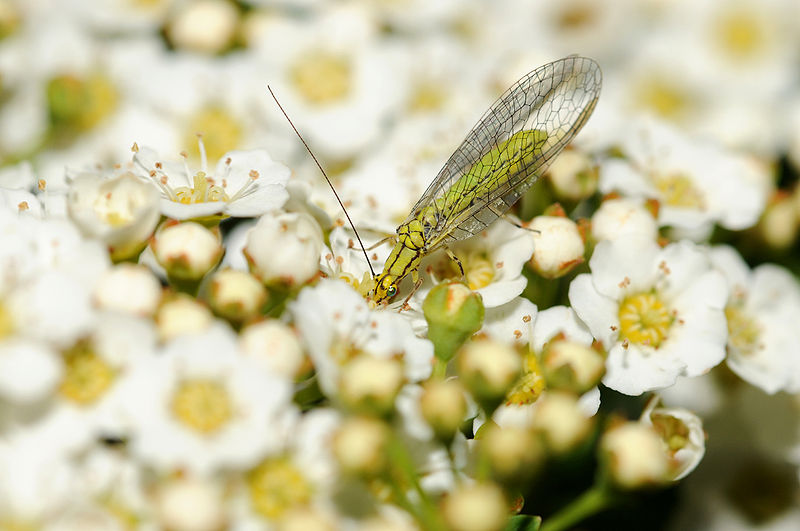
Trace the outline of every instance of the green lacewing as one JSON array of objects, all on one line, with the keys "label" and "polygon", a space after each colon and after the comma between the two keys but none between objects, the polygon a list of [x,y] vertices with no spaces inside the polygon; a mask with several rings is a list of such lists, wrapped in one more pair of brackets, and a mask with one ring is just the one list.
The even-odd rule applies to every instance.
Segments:
[{"label": "green lacewing", "polygon": [[602,75],[598,64],[592,59],[576,56],[568,56],[535,69],[509,88],[487,111],[448,160],[397,230],[396,242],[381,274],[376,276],[372,296],[376,303],[396,296],[398,283],[409,274],[418,286],[418,268],[422,257],[448,243],[464,239],[479,233],[501,216],[537,181],[553,160],[583,127],[597,103],[602,83]]}]

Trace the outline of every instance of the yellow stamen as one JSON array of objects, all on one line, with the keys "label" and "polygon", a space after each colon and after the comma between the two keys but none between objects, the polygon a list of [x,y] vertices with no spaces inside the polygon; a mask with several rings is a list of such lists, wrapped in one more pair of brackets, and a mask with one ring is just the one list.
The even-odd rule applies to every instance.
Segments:
[{"label": "yellow stamen", "polygon": [[60,387],[60,393],[66,398],[80,405],[90,405],[102,397],[112,384],[115,378],[114,370],[99,356],[93,351],[89,341],[81,341],[64,353],[65,372]]},{"label": "yellow stamen", "polygon": [[208,380],[197,379],[184,381],[179,385],[172,398],[172,410],[176,417],[187,426],[203,434],[209,434],[219,430],[233,417],[233,405],[227,389],[220,383]]},{"label": "yellow stamen", "polygon": [[347,58],[322,50],[314,50],[301,55],[290,70],[290,77],[298,93],[306,99],[309,103],[319,105],[330,104],[340,101],[348,96],[352,90],[352,78],[353,74],[351,64]]},{"label": "yellow stamen", "polygon": [[751,355],[755,353],[759,346],[759,339],[761,334],[761,330],[756,321],[749,315],[744,310],[741,304],[731,303],[725,309],[725,314],[727,319],[729,335],[728,340],[728,345],[740,355]]},{"label": "yellow stamen", "polygon": [[667,337],[674,319],[666,305],[660,299],[656,293],[641,293],[625,298],[620,305],[619,311],[620,331],[620,339],[634,343],[658,348]]},{"label": "yellow stamen", "polygon": [[277,519],[291,509],[308,505],[311,499],[312,489],[301,471],[287,458],[273,458],[264,461],[247,475],[247,484],[253,509],[259,514],[270,519]]},{"label": "yellow stamen", "polygon": [[654,178],[654,183],[662,195],[664,202],[670,206],[681,207],[696,209],[701,209],[705,207],[705,199],[703,195],[694,185],[690,179],[686,176],[678,174],[659,176]]}]

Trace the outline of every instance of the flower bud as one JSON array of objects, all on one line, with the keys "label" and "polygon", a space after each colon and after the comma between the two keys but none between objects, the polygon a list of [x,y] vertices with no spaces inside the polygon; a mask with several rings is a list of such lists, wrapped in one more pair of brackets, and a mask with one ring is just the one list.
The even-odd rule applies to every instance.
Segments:
[{"label": "flower bud", "polygon": [[457,369],[461,380],[475,399],[484,409],[487,414],[491,413],[504,399],[508,390],[516,381],[522,371],[522,362],[518,353],[508,345],[488,340],[478,340],[467,343],[459,352],[457,359]]},{"label": "flower bud", "polygon": [[67,198],[67,209],[70,217],[85,235],[103,241],[109,248],[112,260],[117,261],[135,258],[145,247],[160,217],[159,200],[159,193],[151,183],[143,181],[130,172],[110,179],[97,174],[85,173],[79,175],[71,182]]},{"label": "flower bud", "polygon": [[448,528],[454,531],[493,531],[503,529],[508,520],[509,510],[506,499],[501,489],[493,483],[484,482],[471,484],[461,483],[459,487],[448,495],[442,502],[442,513]]},{"label": "flower bud", "polygon": [[777,193],[767,206],[758,225],[758,229],[765,243],[772,249],[786,249],[797,239],[800,217],[791,198]]},{"label": "flower bud", "polygon": [[161,305],[156,316],[157,331],[162,342],[166,342],[178,336],[202,331],[208,328],[214,320],[213,315],[207,307],[192,297],[184,294],[178,294],[171,297]]},{"label": "flower bud", "polygon": [[334,531],[340,527],[335,520],[332,515],[326,515],[320,510],[307,507],[296,507],[288,510],[280,519],[277,525],[278,531],[304,531],[308,530],[323,531]]},{"label": "flower bud", "polygon": [[333,453],[343,471],[349,474],[365,477],[374,477],[383,471],[387,463],[387,448],[391,435],[389,428],[383,421],[370,417],[354,417],[346,420],[342,423],[333,438]]},{"label": "flower bud", "polygon": [[564,454],[574,449],[590,435],[593,421],[584,414],[575,395],[561,392],[552,392],[548,391],[536,403],[536,407],[531,424],[532,428],[541,434],[549,450],[557,454]]},{"label": "flower bud", "polygon": [[200,0],[202,1],[188,3],[180,9],[176,10],[174,18],[168,22],[166,33],[172,45],[177,48],[185,50],[213,54],[223,51],[230,45],[234,36],[238,21],[238,11],[232,3],[224,0]]},{"label": "flower bud", "polygon": [[317,223],[310,215],[300,212],[291,213],[277,212],[263,215],[255,226],[248,232],[244,250],[251,272],[267,286],[279,285],[291,287],[302,285],[313,277],[318,272],[320,255],[323,247],[323,235]]},{"label": "flower bud", "polygon": [[296,334],[288,326],[277,320],[269,319],[248,325],[242,330],[238,339],[243,353],[253,359],[268,370],[291,379],[298,377],[306,359]]},{"label": "flower bud", "polygon": [[576,266],[583,262],[584,248],[584,242],[576,223],[566,217],[554,216],[538,216],[532,220],[529,226],[530,229],[537,231],[534,235],[535,248],[530,263],[534,270],[543,277],[551,279],[558,278],[568,273]]},{"label": "flower bud", "polygon": [[654,240],[658,237],[658,227],[656,218],[653,212],[640,202],[629,198],[613,198],[604,201],[593,215],[591,225],[592,235],[596,241],[610,240],[622,237],[642,237]]},{"label": "flower bud", "polygon": [[598,181],[598,167],[592,162],[592,158],[586,152],[567,148],[552,163],[547,174],[557,198],[577,201],[587,198],[594,194],[597,189]]},{"label": "flower bud", "polygon": [[572,341],[560,339],[556,339],[545,345],[541,357],[541,367],[549,388],[565,390],[579,395],[588,391],[599,383],[605,371],[605,359],[598,351],[586,345]]},{"label": "flower bud", "polygon": [[437,439],[445,444],[450,444],[463,422],[467,412],[466,392],[461,383],[454,379],[448,380],[430,380],[424,385],[423,392],[420,398],[420,409],[423,417],[428,424],[432,428]]},{"label": "flower bud", "polygon": [[156,506],[159,522],[162,528],[178,531],[215,531],[224,527],[226,516],[222,497],[222,493],[215,483],[209,480],[188,478],[169,481],[160,486],[156,499]]},{"label": "flower bud", "polygon": [[155,314],[162,295],[162,287],[159,281],[147,267],[127,263],[123,263],[113,267],[105,272],[99,279],[93,290],[93,300],[96,306],[101,309],[119,312],[137,316],[148,317]]},{"label": "flower bud", "polygon": [[626,489],[632,489],[662,485],[669,481],[669,461],[662,440],[653,428],[638,422],[625,422],[606,431],[603,435],[600,442],[600,456],[611,480],[619,487]]},{"label": "flower bud", "polygon": [[218,228],[211,230],[195,222],[167,222],[158,229],[151,244],[155,258],[164,269],[170,278],[179,281],[199,281],[213,268],[217,265],[224,252]]},{"label": "flower bud", "polygon": [[403,366],[401,361],[389,358],[379,358],[364,354],[357,357],[342,367],[340,375],[339,396],[346,405],[355,411],[382,416],[393,412],[395,399],[405,381]]},{"label": "flower bud", "polygon": [[481,452],[489,461],[493,475],[500,483],[511,486],[517,485],[532,476],[544,462],[546,456],[546,452],[543,442],[532,430],[520,427],[512,426],[501,427],[493,423],[489,423],[485,430],[481,430],[480,443]]},{"label": "flower bud", "polygon": [[468,287],[461,283],[455,282],[446,282],[435,286],[428,294],[423,303],[423,310],[428,326],[428,337],[434,345],[434,353],[439,361],[446,362],[452,358],[456,351],[469,337],[480,329],[483,323],[484,309],[480,295],[471,291]]},{"label": "flower bud", "polygon": [[239,324],[259,314],[267,299],[267,292],[263,285],[249,273],[232,269],[226,269],[214,273],[210,280],[208,291],[208,302],[211,308],[217,315],[234,323]]},{"label": "flower bud", "polygon": [[695,469],[704,456],[705,450],[705,434],[701,419],[689,410],[678,408],[656,408],[653,400],[652,407],[648,407],[642,415],[641,422],[646,425],[652,427],[661,439],[666,449],[669,460],[669,479],[674,480],[682,479]]}]

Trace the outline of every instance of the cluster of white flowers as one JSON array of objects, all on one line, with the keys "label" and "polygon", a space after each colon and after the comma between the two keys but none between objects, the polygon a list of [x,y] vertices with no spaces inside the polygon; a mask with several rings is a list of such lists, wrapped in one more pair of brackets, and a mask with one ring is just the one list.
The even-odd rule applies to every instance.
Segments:
[{"label": "cluster of white flowers", "polygon": [[[800,526],[796,484],[800,473],[800,291],[800,185],[800,83],[793,74],[800,52],[800,21],[792,0],[552,1],[184,0],[81,2],[0,0],[0,529],[175,530],[325,529],[430,530],[569,529],[596,512],[617,510],[636,491],[679,484],[692,495],[656,512],[644,507],[630,515],[644,528],[669,509],[678,528],[748,528],[767,521]],[[388,305],[370,301],[371,269],[335,198],[266,90],[267,82],[326,168],[358,228],[376,272],[389,255],[391,235],[466,132],[499,93],[534,67],[574,52],[595,58],[603,69],[604,93],[585,128],[511,213],[480,234],[457,243],[422,258],[417,287],[408,277]]]}]

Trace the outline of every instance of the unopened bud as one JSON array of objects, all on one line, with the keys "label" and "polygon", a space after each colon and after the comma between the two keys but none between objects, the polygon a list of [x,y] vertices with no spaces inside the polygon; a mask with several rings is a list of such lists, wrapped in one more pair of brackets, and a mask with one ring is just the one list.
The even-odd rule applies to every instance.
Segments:
[{"label": "unopened bud", "polygon": [[150,317],[155,313],[162,296],[162,286],[148,267],[125,263],[113,267],[105,272],[98,280],[93,292],[93,300],[96,306],[102,309],[140,316]]},{"label": "unopened bud", "polygon": [[251,272],[267,286],[282,286],[295,287],[303,284],[309,280],[318,272],[320,255],[323,245],[323,236],[319,225],[310,215],[300,212],[272,212],[262,216],[256,225],[248,232],[244,250]]},{"label": "unopened bud", "polygon": [[436,357],[443,362],[450,361],[458,348],[473,334],[482,328],[484,313],[484,308],[480,295],[471,291],[468,287],[461,283],[455,282],[446,282],[436,286],[428,293],[423,304],[423,311],[428,324],[428,337],[433,343]]},{"label": "unopened bud", "polygon": [[614,198],[603,201],[593,216],[591,223],[592,236],[596,241],[611,240],[622,237],[642,237],[654,240],[658,237],[658,227],[655,215],[640,201],[628,198]]},{"label": "unopened bud", "polygon": [[339,395],[342,401],[349,407],[355,411],[382,416],[393,412],[395,399],[405,381],[403,363],[397,359],[385,358],[379,358],[364,354],[347,363],[341,370],[340,376]]},{"label": "unopened bud", "polygon": [[599,383],[605,371],[605,359],[598,351],[589,346],[577,342],[560,339],[556,339],[545,345],[541,357],[541,367],[549,388],[565,390],[579,395],[588,391]]},{"label": "unopened bud", "polygon": [[509,426],[501,427],[493,423],[482,430],[480,440],[481,450],[491,465],[491,470],[496,480],[503,484],[510,486],[518,485],[535,474],[546,458],[546,450],[541,440],[532,430],[521,427]]},{"label": "unopened bud", "polygon": [[576,201],[587,198],[594,194],[597,189],[598,179],[598,168],[587,153],[577,150],[567,148],[552,163],[547,174],[554,191],[558,198]]},{"label": "unopened bud", "polygon": [[520,356],[511,346],[489,340],[478,340],[467,343],[459,352],[457,359],[457,369],[461,380],[475,399],[484,409],[487,414],[491,413],[504,399],[509,389],[516,381],[522,371],[522,361]]},{"label": "unopened bud", "polygon": [[632,489],[662,485],[669,481],[669,463],[667,454],[662,440],[653,428],[639,422],[626,422],[609,429],[603,435],[600,442],[600,450],[601,460],[613,482],[619,487],[627,489]]},{"label": "unopened bud", "polygon": [[208,328],[214,320],[213,315],[207,307],[192,297],[184,294],[178,294],[163,302],[156,315],[156,323],[159,336],[162,341],[166,342],[178,336],[202,331]]},{"label": "unopened bud", "polygon": [[164,528],[179,531],[214,531],[220,529],[224,526],[226,516],[221,492],[217,485],[209,480],[195,479],[176,479],[168,482],[160,487],[157,497],[157,508],[159,516],[159,522]]},{"label": "unopened bud", "polygon": [[584,241],[575,222],[566,217],[556,216],[538,216],[532,220],[529,226],[530,229],[537,231],[534,235],[535,248],[530,263],[534,270],[543,277],[551,279],[558,278],[568,273],[576,266],[584,261]]},{"label": "unopened bud", "polygon": [[564,454],[574,449],[590,435],[592,424],[591,419],[586,417],[580,406],[577,396],[567,393],[554,391],[545,393],[536,403],[536,407],[531,425],[537,432],[541,434],[549,450],[557,454]]},{"label": "unopened bud", "polygon": [[208,302],[211,308],[217,315],[234,323],[238,324],[258,315],[267,300],[267,292],[263,285],[249,273],[232,269],[226,269],[214,273],[210,280],[208,291]]},{"label": "unopened bud", "polygon": [[771,249],[786,249],[796,240],[800,226],[798,222],[800,218],[792,198],[779,193],[770,201],[765,210],[758,225],[758,229],[764,241]]},{"label": "unopened bud", "polygon": [[431,380],[424,385],[423,392],[420,398],[420,407],[423,417],[434,432],[437,439],[446,444],[450,443],[463,422],[467,412],[467,405],[464,388],[456,379],[449,380]]},{"label": "unopened bud", "polygon": [[365,477],[374,477],[383,471],[387,463],[387,446],[390,440],[391,434],[388,425],[379,419],[369,417],[354,417],[346,420],[342,423],[333,438],[333,453],[343,471],[349,474]]},{"label": "unopened bud", "polygon": [[288,326],[277,320],[269,319],[248,325],[242,329],[239,338],[239,342],[243,353],[271,371],[291,379],[298,377],[306,359],[297,336]]},{"label": "unopened bud", "polygon": [[184,8],[177,10],[174,17],[167,25],[166,32],[171,44],[177,48],[192,51],[212,54],[224,51],[230,44],[234,36],[238,20],[238,11],[234,5],[224,0],[202,0],[187,4]]},{"label": "unopened bud", "polygon": [[158,229],[151,244],[155,258],[164,269],[170,278],[180,281],[199,281],[218,264],[224,252],[219,231],[218,229],[211,230],[196,222],[167,222]]},{"label": "unopened bud", "polygon": [[508,519],[509,508],[502,490],[496,484],[485,482],[468,485],[463,483],[442,501],[442,513],[448,528],[454,531],[494,531],[503,529]]}]

